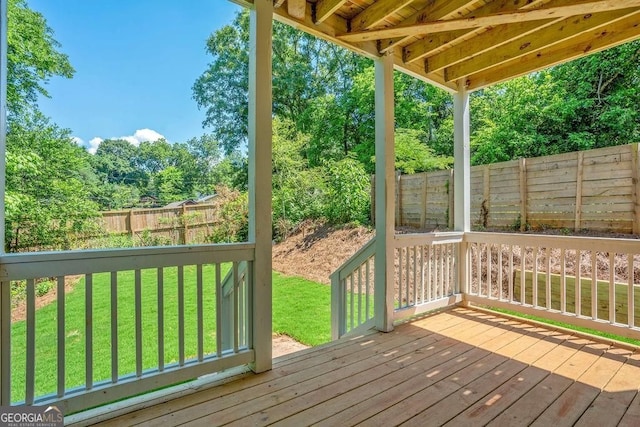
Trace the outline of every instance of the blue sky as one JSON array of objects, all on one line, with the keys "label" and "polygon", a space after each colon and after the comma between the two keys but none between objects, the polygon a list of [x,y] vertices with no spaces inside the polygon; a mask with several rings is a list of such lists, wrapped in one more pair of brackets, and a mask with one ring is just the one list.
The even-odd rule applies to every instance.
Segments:
[{"label": "blue sky", "polygon": [[224,25],[231,23],[240,7],[226,0],[28,0],[29,7],[43,14],[76,71],[73,79],[54,78],[47,86],[52,99],[42,98],[39,103],[42,111],[61,127],[69,128],[80,144],[89,147],[91,142],[114,137],[127,137],[131,142],[163,136],[171,142],[182,142],[206,132],[201,125],[204,115],[193,102],[191,88],[196,78],[205,70],[210,58],[205,51],[205,41],[212,32]]}]

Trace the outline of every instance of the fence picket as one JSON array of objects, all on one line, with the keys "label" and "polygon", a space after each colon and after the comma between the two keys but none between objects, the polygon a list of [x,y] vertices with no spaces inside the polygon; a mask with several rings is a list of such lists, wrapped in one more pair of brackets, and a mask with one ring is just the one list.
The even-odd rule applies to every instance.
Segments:
[{"label": "fence picket", "polygon": [[[472,185],[471,210],[475,225],[480,228],[489,226],[493,228],[525,230],[529,228],[565,228],[571,230],[590,229],[626,233],[640,232],[640,205],[638,201],[640,190],[638,163],[638,143],[619,146],[534,158],[471,167],[471,172],[479,181]],[[453,190],[450,178],[451,171],[435,171],[414,175],[402,175],[398,178],[397,191],[396,218],[399,226],[410,226],[425,229],[451,228],[454,211],[451,201]]]}]

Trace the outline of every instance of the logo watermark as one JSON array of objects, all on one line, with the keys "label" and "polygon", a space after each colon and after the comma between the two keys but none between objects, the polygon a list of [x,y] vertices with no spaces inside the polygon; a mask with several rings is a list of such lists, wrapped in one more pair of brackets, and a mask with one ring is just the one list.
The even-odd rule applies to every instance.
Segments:
[{"label": "logo watermark", "polygon": [[0,427],[62,427],[64,424],[64,417],[61,411],[55,406],[13,406],[15,407],[0,406]]}]

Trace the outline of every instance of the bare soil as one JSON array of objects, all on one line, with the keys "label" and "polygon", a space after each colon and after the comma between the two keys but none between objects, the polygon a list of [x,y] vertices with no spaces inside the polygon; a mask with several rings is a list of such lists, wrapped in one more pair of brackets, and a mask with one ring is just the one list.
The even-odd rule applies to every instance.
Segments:
[{"label": "bare soil", "polygon": [[[55,286],[48,292],[41,296],[36,296],[35,307],[38,309],[51,303],[57,300],[57,286]],[[21,300],[11,309],[11,316],[12,322],[22,321],[26,319],[26,300]],[[72,291],[82,277],[81,275],[65,276],[65,295]]]},{"label": "bare soil", "polygon": [[274,334],[272,338],[272,357],[274,358],[309,348],[309,346],[301,343],[286,335],[276,335]]},{"label": "bare soil", "polygon": [[284,274],[302,277],[319,283],[330,284],[330,275],[337,269],[374,236],[374,231],[365,227],[358,226],[344,227],[333,227],[308,221],[302,224],[291,236],[273,247],[273,269]]}]

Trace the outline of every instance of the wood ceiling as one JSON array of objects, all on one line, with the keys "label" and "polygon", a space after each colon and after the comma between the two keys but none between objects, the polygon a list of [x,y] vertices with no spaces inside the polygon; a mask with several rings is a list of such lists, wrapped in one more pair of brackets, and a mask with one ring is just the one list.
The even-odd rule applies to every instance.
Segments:
[{"label": "wood ceiling", "polygon": [[[275,18],[302,30],[371,57],[387,53],[394,55],[396,68],[453,92],[463,85],[469,90],[474,90],[640,38],[640,0],[274,0]],[[246,0],[233,0],[239,3],[252,3]]]}]

